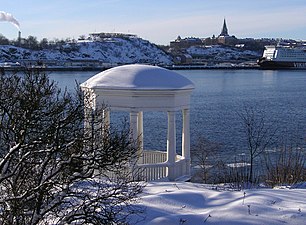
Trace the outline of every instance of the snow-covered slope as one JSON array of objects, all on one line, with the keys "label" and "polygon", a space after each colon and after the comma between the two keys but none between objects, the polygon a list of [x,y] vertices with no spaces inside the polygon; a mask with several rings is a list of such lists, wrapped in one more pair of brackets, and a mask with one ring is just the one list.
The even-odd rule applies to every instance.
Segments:
[{"label": "snow-covered slope", "polygon": [[191,55],[193,57],[205,59],[213,61],[230,61],[228,60],[243,61],[254,60],[258,59],[261,55],[261,53],[259,52],[247,50],[240,48],[231,47],[227,46],[213,45],[215,46],[193,46],[187,49],[187,53]]},{"label": "snow-covered slope", "polygon": [[68,43],[55,49],[31,50],[13,46],[5,45],[0,46],[0,62],[16,62],[24,60],[56,60],[60,61],[77,60],[98,60],[104,63],[116,63],[121,64],[138,63],[161,64],[167,65],[172,63],[172,58],[166,53],[150,42],[137,37],[122,38],[118,37],[113,37],[98,41],[86,41],[75,43]]},{"label": "snow-covered slope", "polygon": [[138,224],[143,225],[180,225],[178,224],[189,225],[211,224],[218,225],[277,225],[286,224],[295,225],[305,224],[306,218],[305,209],[305,197],[306,191],[305,186],[300,186],[295,189],[283,188],[285,189],[270,189],[266,188],[237,191],[226,190],[206,185],[191,183],[151,182],[146,187],[137,206],[144,206],[146,212],[144,220]]}]

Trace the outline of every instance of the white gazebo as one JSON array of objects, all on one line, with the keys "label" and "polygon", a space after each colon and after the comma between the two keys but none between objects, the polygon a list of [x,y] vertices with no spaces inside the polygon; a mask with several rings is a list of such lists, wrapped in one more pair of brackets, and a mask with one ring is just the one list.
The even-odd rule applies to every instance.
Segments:
[{"label": "white gazebo", "polygon": [[[134,139],[139,138],[140,148],[141,150],[138,165],[142,170],[143,176],[146,181],[167,178],[172,181],[184,177],[190,176],[190,97],[191,93],[194,88],[194,84],[188,79],[178,73],[160,67],[154,66],[134,64],[116,67],[97,74],[81,84],[82,90],[91,93],[94,106],[103,103],[109,107],[105,112],[106,118],[106,122],[110,124],[110,111],[127,111],[130,115],[130,128]],[[166,151],[148,151],[143,149],[143,113],[149,111],[159,111],[168,113],[168,123]],[[176,120],[175,116],[177,111],[182,111],[182,144],[181,155],[177,155],[176,138]]]}]

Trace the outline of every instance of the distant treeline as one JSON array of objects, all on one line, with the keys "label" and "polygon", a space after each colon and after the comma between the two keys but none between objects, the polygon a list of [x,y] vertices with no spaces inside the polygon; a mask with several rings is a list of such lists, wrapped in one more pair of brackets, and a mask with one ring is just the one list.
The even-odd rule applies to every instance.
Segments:
[{"label": "distant treeline", "polygon": [[57,38],[50,40],[46,38],[39,40],[35,36],[31,36],[31,35],[26,38],[19,38],[14,40],[10,40],[4,36],[5,35],[0,34],[0,45],[13,45],[13,46],[25,48],[33,50],[52,49],[60,47],[68,43],[75,43],[78,41],[75,39],[70,38],[62,39],[57,39]]}]

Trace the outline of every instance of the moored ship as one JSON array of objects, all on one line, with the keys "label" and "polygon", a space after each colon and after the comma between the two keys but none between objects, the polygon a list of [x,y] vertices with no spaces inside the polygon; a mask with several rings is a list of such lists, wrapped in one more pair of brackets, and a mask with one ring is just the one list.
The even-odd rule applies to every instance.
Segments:
[{"label": "moored ship", "polygon": [[261,68],[268,69],[306,69],[306,51],[303,49],[299,48],[295,48],[280,46],[266,46],[262,57],[258,60],[258,64]]}]

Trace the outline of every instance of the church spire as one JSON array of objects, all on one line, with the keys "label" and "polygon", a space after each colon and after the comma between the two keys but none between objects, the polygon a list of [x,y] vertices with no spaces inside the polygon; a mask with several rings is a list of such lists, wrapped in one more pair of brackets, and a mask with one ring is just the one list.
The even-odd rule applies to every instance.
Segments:
[{"label": "church spire", "polygon": [[227,27],[225,18],[224,17],[224,21],[222,30],[220,35],[218,36],[229,36]]}]

